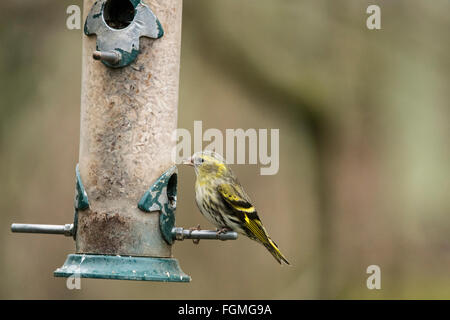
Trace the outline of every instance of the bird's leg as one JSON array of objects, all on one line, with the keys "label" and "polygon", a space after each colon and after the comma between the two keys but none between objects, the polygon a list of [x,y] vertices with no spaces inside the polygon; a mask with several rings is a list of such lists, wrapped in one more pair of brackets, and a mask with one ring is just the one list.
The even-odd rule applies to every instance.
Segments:
[{"label": "bird's leg", "polygon": [[[201,230],[200,224],[198,224],[197,227],[192,227],[188,229],[191,231],[191,232],[197,230]],[[193,243],[197,245],[199,244],[200,240],[201,239],[192,239]]]},{"label": "bird's leg", "polygon": [[226,227],[222,227],[222,228],[219,229],[218,227],[216,230],[218,235],[219,234],[223,234],[233,230],[229,229],[231,228]]}]

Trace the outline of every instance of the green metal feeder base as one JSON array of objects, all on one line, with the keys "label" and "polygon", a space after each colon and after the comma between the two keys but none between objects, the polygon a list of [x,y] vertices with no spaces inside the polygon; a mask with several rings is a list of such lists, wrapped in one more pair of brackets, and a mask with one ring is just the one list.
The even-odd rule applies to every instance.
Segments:
[{"label": "green metal feeder base", "polygon": [[170,282],[190,282],[191,278],[182,271],[176,259],[172,258],[161,258],[145,257],[123,256],[100,255],[86,254],[69,254],[63,266],[57,269],[54,273],[54,277],[63,277],[78,276],[82,278],[110,279],[125,280],[153,281]]}]

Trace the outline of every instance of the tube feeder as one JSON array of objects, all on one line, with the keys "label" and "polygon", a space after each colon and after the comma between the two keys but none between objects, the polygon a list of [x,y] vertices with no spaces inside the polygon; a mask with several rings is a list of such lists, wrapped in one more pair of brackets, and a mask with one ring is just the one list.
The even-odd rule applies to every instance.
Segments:
[{"label": "tube feeder", "polygon": [[148,0],[146,4],[140,0],[84,0],[85,34],[83,39],[80,142],[79,161],[75,171],[76,181],[75,211],[73,223],[64,225],[11,224],[11,232],[57,234],[75,238],[75,254],[69,254],[64,264],[54,272],[54,277],[69,277],[75,274],[84,278],[161,281],[168,282],[188,282],[192,279],[182,271],[177,260],[172,255],[172,246],[176,240],[193,239],[233,240],[237,238],[237,232],[218,233],[212,230],[195,230],[175,226],[175,217],[177,194],[177,169],[172,159],[172,150],[176,147],[173,133],[177,126],[177,116],[181,34],[182,0]]}]

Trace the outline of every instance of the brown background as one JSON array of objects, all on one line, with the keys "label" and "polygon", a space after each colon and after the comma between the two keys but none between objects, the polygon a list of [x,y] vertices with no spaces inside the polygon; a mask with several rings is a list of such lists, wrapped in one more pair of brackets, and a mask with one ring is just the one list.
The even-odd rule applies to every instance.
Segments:
[{"label": "brown background", "polygon": [[[378,1],[222,0],[186,0],[184,4],[179,116],[179,127],[193,130],[193,120],[203,120],[203,128],[280,128],[280,170],[276,176],[261,176],[257,165],[237,165],[233,166],[256,205],[268,230],[292,263],[293,267],[280,267],[262,247],[244,237],[235,242],[202,242],[198,247],[187,241],[175,244],[174,253],[185,272],[193,277],[192,284],[171,284],[82,279],[82,290],[67,290],[64,279],[53,278],[52,273],[74,249],[73,240],[56,236],[11,234],[9,227],[12,222],[69,224],[73,218],[74,169],[78,158],[81,66],[81,30],[66,30],[66,7],[82,1],[23,0],[0,2],[0,15],[0,298],[80,298],[162,298],[209,299],[213,298],[288,299],[319,298],[450,298],[449,97],[449,2],[445,0]],[[180,168],[177,225],[188,227],[201,223],[203,227],[210,227],[195,207],[193,195],[194,174],[190,168]],[[382,8],[382,31],[369,31],[365,26],[367,5],[377,3]],[[380,265],[382,273],[382,291],[366,289],[366,267],[372,264]]]}]

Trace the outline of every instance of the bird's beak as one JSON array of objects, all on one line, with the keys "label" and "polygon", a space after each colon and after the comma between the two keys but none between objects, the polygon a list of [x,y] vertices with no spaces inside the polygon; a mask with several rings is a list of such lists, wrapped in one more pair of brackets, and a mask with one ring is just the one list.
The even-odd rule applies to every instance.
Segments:
[{"label": "bird's beak", "polygon": [[182,162],[182,164],[190,166],[194,166],[193,159],[191,156],[190,158],[184,159]]}]

